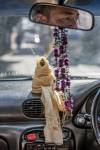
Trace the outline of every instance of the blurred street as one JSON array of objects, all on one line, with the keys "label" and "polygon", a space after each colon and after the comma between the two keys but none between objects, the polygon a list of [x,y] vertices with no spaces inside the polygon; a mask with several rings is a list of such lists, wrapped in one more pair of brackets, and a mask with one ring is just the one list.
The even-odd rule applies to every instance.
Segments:
[{"label": "blurred street", "polygon": [[[34,73],[35,66],[36,64],[36,60],[38,56],[48,56],[48,57],[50,64],[53,64],[53,55],[51,50],[51,46],[53,34],[53,29],[50,28],[50,27],[28,22],[30,21],[25,17],[11,17],[5,18],[1,17],[0,24],[0,38],[1,36],[0,45],[0,77],[11,76],[15,76],[19,75],[24,76],[28,75],[32,76]],[[98,16],[96,19],[96,24],[95,28],[91,31],[87,32],[71,30],[69,30],[68,35],[68,50],[70,61],[70,73],[71,75],[80,76],[87,76],[100,77],[100,37],[100,30],[98,30],[100,25],[100,19]]]},{"label": "blurred street", "polygon": [[1,57],[0,62],[0,72],[2,73],[6,73],[12,76],[17,75],[31,75],[33,74],[36,60],[36,57],[34,57],[31,55],[15,55],[11,53],[12,54],[6,55],[6,54]]}]

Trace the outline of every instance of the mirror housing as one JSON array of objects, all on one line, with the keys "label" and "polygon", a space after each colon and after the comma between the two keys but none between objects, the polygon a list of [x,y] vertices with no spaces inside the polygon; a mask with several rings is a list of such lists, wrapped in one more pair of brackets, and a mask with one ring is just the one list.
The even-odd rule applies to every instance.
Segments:
[{"label": "mirror housing", "polygon": [[86,10],[81,9],[79,8],[67,6],[62,6],[54,4],[44,3],[37,3],[33,5],[29,13],[29,19],[33,22],[47,25],[52,26],[56,26],[64,28],[75,29],[83,30],[87,31],[91,30],[94,26],[94,17],[92,13]]}]

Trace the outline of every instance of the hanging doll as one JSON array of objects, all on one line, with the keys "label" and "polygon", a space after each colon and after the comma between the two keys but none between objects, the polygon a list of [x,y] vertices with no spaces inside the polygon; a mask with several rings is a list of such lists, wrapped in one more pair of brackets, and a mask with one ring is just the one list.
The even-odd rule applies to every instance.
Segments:
[{"label": "hanging doll", "polygon": [[55,87],[56,79],[54,75],[46,58],[43,57],[38,59],[37,64],[35,69],[35,73],[33,78],[32,87],[32,92],[35,93],[41,93],[41,100],[43,104],[45,109],[45,113],[46,123],[44,130],[45,140],[46,143],[54,143],[58,145],[62,145],[63,143],[63,138],[62,131],[60,123],[59,111],[64,111],[64,103],[58,93],[55,89]]}]

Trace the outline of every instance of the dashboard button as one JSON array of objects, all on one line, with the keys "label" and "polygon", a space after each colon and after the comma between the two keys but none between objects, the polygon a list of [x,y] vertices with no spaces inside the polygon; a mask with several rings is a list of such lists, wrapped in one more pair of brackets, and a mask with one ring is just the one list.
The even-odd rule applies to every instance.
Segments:
[{"label": "dashboard button", "polygon": [[35,133],[30,133],[26,135],[26,140],[29,141],[36,141],[37,139],[37,137]]}]

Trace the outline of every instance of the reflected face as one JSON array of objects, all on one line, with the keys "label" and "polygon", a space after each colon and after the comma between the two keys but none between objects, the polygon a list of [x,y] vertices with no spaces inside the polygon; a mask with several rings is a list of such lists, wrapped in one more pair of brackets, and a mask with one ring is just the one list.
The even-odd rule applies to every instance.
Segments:
[{"label": "reflected face", "polygon": [[79,15],[78,11],[70,9],[67,9],[67,10],[63,8],[61,9],[55,8],[57,9],[53,9],[51,12],[51,17],[49,18],[51,18],[50,22],[54,24],[59,25],[60,24],[62,26],[71,27],[72,28],[76,28],[77,27],[77,23]]},{"label": "reflected face", "polygon": [[48,20],[46,16],[41,13],[37,13],[35,17],[36,22],[41,22],[42,20],[43,23],[47,23],[47,19]]},{"label": "reflected face", "polygon": [[29,16],[31,21],[34,22],[48,25],[52,26],[56,26],[64,28],[75,29],[81,29],[87,31],[92,29],[94,24],[93,25],[94,21],[94,18],[92,14],[87,11],[72,7],[61,6],[59,5],[41,4],[37,4],[35,7],[34,4],[30,12],[30,16]]}]

